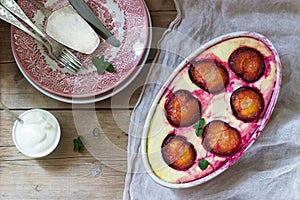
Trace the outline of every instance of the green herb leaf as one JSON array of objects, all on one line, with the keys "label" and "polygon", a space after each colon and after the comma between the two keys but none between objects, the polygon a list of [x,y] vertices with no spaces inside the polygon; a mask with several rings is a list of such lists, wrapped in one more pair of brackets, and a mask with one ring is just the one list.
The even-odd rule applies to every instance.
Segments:
[{"label": "green herb leaf", "polygon": [[101,58],[97,57],[94,57],[92,60],[93,63],[97,70],[98,75],[99,74],[103,74],[106,70],[107,71],[111,73],[115,71],[115,69],[113,65],[111,63],[104,60],[104,56],[99,57]]},{"label": "green herb leaf", "polygon": [[110,72],[111,73],[115,71],[115,69],[113,65],[111,64],[107,66],[106,71]]},{"label": "green herb leaf", "polygon": [[102,58],[96,57],[95,56],[92,60],[93,63],[97,70],[97,73],[100,74],[104,73],[105,69],[104,62],[104,56],[100,57]]},{"label": "green herb leaf", "polygon": [[81,150],[82,150],[84,146],[81,140],[80,135],[78,138],[73,140],[73,144],[74,146],[73,150],[76,152],[81,152]]},{"label": "green herb leaf", "polygon": [[203,170],[207,169],[207,168],[209,164],[210,163],[206,160],[205,159],[201,159],[198,164],[199,168],[203,171]]},{"label": "green herb leaf", "polygon": [[203,129],[198,129],[196,132],[196,134],[198,137],[202,135],[203,133]]},{"label": "green herb leaf", "polygon": [[196,134],[198,137],[202,135],[203,134],[203,130],[205,125],[205,121],[204,118],[202,118],[197,122],[199,123],[196,123],[193,127],[195,130]]}]

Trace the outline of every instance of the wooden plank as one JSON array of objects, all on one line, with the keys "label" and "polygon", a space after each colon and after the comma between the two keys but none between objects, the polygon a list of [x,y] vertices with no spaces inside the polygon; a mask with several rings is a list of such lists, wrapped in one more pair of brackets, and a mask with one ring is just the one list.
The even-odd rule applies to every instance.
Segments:
[{"label": "wooden plank", "polygon": [[166,28],[168,28],[169,24],[174,20],[177,14],[177,12],[175,11],[168,11],[164,12],[150,12],[153,27]]},{"label": "wooden plank", "polygon": [[105,166],[100,162],[90,157],[86,158],[69,158],[50,160],[30,160],[10,161],[0,162],[1,175],[0,176],[0,198],[3,199],[105,199],[109,200],[114,199],[122,199],[122,195],[124,186],[125,172],[116,170],[110,167]]},{"label": "wooden plank", "polygon": [[10,25],[2,20],[0,20],[0,37],[1,35],[0,44],[0,63],[13,62],[14,60],[12,53],[10,39]]},{"label": "wooden plank", "polygon": [[152,48],[149,55],[148,60],[153,60],[157,51],[157,44],[158,42],[161,38],[162,34],[166,31],[169,26],[170,23],[176,18],[177,12],[175,11],[167,11],[163,12],[150,12],[151,17],[152,21],[152,31],[153,35],[152,40]]},{"label": "wooden plank", "polygon": [[[95,157],[99,160],[95,160],[86,149],[80,153],[73,151],[73,139],[77,137],[77,132],[75,124],[80,122],[73,117],[77,115],[70,110],[53,110],[52,112],[56,117],[60,123],[62,130],[62,136],[59,144],[56,150],[47,157],[39,159],[31,159],[19,153],[13,143],[11,135],[11,129],[13,125],[13,121],[11,117],[3,111],[0,112],[0,126],[1,130],[0,145],[0,190],[1,199],[30,199],[34,198],[49,199],[56,199],[60,198],[65,199],[70,198],[121,199],[123,190],[126,167],[126,158],[119,159],[112,158],[110,150],[100,149],[99,155]],[[115,145],[122,149],[126,149],[127,143],[127,131],[129,122],[126,116],[130,114],[123,110],[98,110],[96,115],[107,138]],[[78,110],[77,114],[81,114],[86,111],[90,117],[95,111]],[[100,174],[97,173],[100,167],[104,171]],[[93,127],[89,127],[88,133],[93,131]],[[18,115],[23,111],[13,111]],[[101,134],[99,139],[103,138]]]},{"label": "wooden plank", "polygon": [[[0,64],[0,100],[7,105],[10,109],[18,109],[41,108],[46,108],[50,109],[59,108],[69,109],[72,108],[72,105],[67,103],[63,103],[53,99],[41,93],[28,82],[21,73],[15,63],[10,63],[6,64]],[[93,104],[97,108],[106,108],[110,109],[111,107],[116,108],[133,108],[138,100],[140,93],[142,87],[147,75],[150,66],[147,64],[139,75],[132,84],[131,84],[123,91],[112,98]]]},{"label": "wooden plank", "polygon": [[152,1],[154,0],[145,0],[147,6],[149,10],[154,11],[171,11],[169,10],[175,11],[175,5],[173,0],[158,0]]},{"label": "wooden plank", "polygon": [[[56,150],[44,159],[58,159],[72,157],[83,157],[93,155],[100,160],[105,160],[108,165],[112,161],[123,161],[123,164],[126,165],[126,154],[128,134],[128,129],[130,121],[130,115],[131,111],[127,110],[85,110],[84,107],[77,108],[81,110],[49,110],[59,121],[61,128],[61,140]],[[18,151],[13,142],[12,137],[12,129],[14,122],[10,115],[3,111],[0,111],[0,130],[1,135],[0,140],[0,161],[27,160],[31,160],[31,158],[27,157]],[[73,139],[77,138],[79,134],[81,136],[86,147],[83,152],[79,153],[73,151]],[[24,111],[13,111],[17,115],[21,114]],[[99,128],[99,132],[95,136],[94,129]]]}]

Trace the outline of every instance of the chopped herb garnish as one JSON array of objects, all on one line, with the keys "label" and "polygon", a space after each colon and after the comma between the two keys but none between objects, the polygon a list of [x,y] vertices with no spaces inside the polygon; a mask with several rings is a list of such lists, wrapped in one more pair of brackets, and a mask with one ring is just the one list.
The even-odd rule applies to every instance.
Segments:
[{"label": "chopped herb garnish", "polygon": [[198,137],[202,135],[203,134],[203,130],[205,125],[205,121],[204,118],[201,118],[193,127],[195,130],[196,134]]},{"label": "chopped herb garnish", "polygon": [[199,168],[203,171],[203,170],[207,169],[207,168],[209,164],[210,163],[206,160],[205,159],[201,159],[198,164]]},{"label": "chopped herb garnish", "polygon": [[76,152],[81,152],[81,151],[84,146],[81,140],[80,135],[78,138],[73,140],[74,148],[72,149]]},{"label": "chopped herb garnish", "polygon": [[97,70],[98,75],[99,74],[103,74],[106,71],[111,73],[115,71],[115,69],[113,65],[109,62],[104,60],[104,56],[99,57],[101,58],[97,57],[94,57],[92,60],[93,63]]}]

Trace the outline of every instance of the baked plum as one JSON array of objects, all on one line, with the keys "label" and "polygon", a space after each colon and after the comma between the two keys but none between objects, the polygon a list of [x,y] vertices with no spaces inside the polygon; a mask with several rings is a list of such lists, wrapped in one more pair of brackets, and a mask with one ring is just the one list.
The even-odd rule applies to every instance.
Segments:
[{"label": "baked plum", "polygon": [[265,66],[264,59],[260,52],[255,49],[248,47],[241,47],[234,51],[229,58],[229,65],[232,71],[235,73],[245,81],[248,82],[254,82],[261,78],[265,70]]},{"label": "baked plum", "polygon": [[194,164],[196,157],[196,152],[193,145],[184,138],[180,136],[176,136],[175,134],[170,134],[164,139],[161,150],[163,159],[168,165],[174,169],[183,171],[188,169]]},{"label": "baked plum", "polygon": [[240,88],[233,92],[232,96],[231,94],[230,102],[233,113],[237,118],[245,122],[250,122],[255,120],[259,118],[264,108],[264,101],[262,96],[260,92],[256,89],[249,87],[245,86]]},{"label": "baked plum", "polygon": [[178,90],[170,96],[165,105],[166,116],[170,124],[171,124],[177,127],[184,127],[189,126],[193,124],[198,120],[200,119],[201,111],[201,105],[197,98],[196,98],[189,92],[185,90]]},{"label": "baked plum", "polygon": [[232,127],[228,124],[224,122],[219,120],[215,120],[206,125],[204,129],[203,136],[203,142],[204,146],[207,150],[208,151],[218,155],[225,156],[229,156],[235,153],[236,151],[239,147],[241,142],[241,139],[239,131]]},{"label": "baked plum", "polygon": [[218,93],[225,89],[228,84],[228,73],[224,66],[223,66],[219,63],[212,60],[203,60],[198,62],[191,64],[191,67],[189,69],[189,74],[190,78],[192,81],[194,83],[199,87],[208,92],[214,94]]}]

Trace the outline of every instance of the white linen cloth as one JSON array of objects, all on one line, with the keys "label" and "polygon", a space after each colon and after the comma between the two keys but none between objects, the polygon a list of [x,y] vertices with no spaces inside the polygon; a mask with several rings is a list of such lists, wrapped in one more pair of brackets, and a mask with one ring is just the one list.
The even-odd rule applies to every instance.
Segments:
[{"label": "white linen cloth", "polygon": [[[164,200],[235,199],[249,199],[300,200],[300,194],[300,0],[174,0],[179,14],[162,37],[158,47],[162,49],[158,54],[155,63],[149,73],[148,82],[158,82],[158,84],[150,84],[146,87],[139,103],[132,114],[131,123],[129,131],[128,152],[128,171],[125,182],[124,200]],[[256,141],[235,164],[223,173],[208,182],[190,189],[169,189],[155,183],[144,170],[140,154],[141,135],[146,116],[152,101],[161,85],[176,66],[187,56],[202,44],[218,36],[235,31],[250,31],[257,32],[267,37],[274,44],[280,55],[282,66],[282,85],[277,104],[267,125]]]}]

